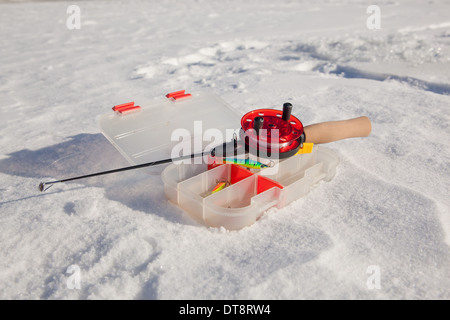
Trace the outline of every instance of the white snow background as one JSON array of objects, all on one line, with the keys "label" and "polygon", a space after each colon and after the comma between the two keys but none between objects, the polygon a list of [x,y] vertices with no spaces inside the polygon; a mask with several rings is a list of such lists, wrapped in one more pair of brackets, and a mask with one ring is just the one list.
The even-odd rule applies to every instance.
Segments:
[{"label": "white snow background", "polygon": [[[246,1],[131,1],[0,2],[0,299],[449,299],[450,277],[450,136],[450,1],[287,1],[256,0]],[[350,139],[326,145],[339,155],[340,163],[333,181],[318,184],[308,195],[281,209],[271,209],[252,226],[233,232],[200,226],[165,198],[160,176],[133,171],[58,185],[41,194],[37,188],[39,182],[129,165],[100,133],[97,120],[113,106],[130,100],[145,105],[169,92],[183,89],[191,93],[206,91],[219,95],[242,114],[256,108],[279,108],[287,100],[294,105],[293,113],[306,124],[368,115],[372,122],[372,134],[366,138]],[[67,29],[67,7],[73,3],[81,8],[81,30]],[[381,8],[381,30],[367,28],[367,6],[374,4]],[[80,289],[69,286],[71,265],[79,268]],[[379,272],[379,286],[372,284],[374,270]]]}]

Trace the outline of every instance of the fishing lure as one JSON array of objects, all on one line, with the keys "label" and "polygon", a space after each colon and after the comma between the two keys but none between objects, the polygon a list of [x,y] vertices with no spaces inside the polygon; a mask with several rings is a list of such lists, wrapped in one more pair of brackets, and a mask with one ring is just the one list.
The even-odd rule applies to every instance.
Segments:
[{"label": "fishing lure", "polygon": [[231,183],[228,179],[224,178],[225,179],[216,179],[216,183],[215,187],[211,190],[203,194],[202,196],[205,197],[209,196],[222,190],[231,185]]},{"label": "fishing lure", "polygon": [[249,159],[245,159],[227,158],[223,158],[223,163],[234,164],[246,167],[246,168],[255,169],[260,169],[270,167],[269,165],[264,164],[260,162]]},{"label": "fishing lure", "polygon": [[219,181],[217,180],[216,182],[217,184],[211,192],[211,194],[213,194],[221,190],[222,190],[228,186],[232,184],[227,180],[223,181],[225,180]]}]

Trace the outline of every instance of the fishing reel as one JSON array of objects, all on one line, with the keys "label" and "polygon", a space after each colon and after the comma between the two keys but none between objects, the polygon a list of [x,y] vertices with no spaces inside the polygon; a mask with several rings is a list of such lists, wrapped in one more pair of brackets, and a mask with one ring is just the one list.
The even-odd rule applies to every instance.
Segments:
[{"label": "fishing reel", "polygon": [[282,111],[274,109],[259,109],[248,112],[241,118],[241,127],[239,131],[239,139],[236,134],[231,142],[226,142],[220,147],[214,148],[211,152],[211,156],[216,157],[231,157],[244,154],[251,154],[260,158],[281,159],[287,158],[297,154],[305,141],[305,135],[302,122],[296,117],[291,114],[292,110],[292,104],[284,103]]},{"label": "fishing reel", "polygon": [[245,147],[246,151],[263,158],[268,157],[286,158],[295,155],[303,145],[305,141],[305,135],[302,122],[296,117],[291,114],[292,110],[292,103],[284,103],[282,111],[274,109],[258,109],[249,112],[242,117],[241,122],[240,138]]}]

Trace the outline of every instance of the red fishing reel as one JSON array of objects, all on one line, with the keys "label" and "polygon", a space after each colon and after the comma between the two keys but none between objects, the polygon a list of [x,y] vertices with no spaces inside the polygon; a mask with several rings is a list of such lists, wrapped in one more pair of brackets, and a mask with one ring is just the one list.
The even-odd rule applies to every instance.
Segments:
[{"label": "red fishing reel", "polygon": [[248,151],[260,157],[274,157],[278,153],[278,158],[285,158],[295,155],[303,145],[305,137],[303,126],[300,120],[291,114],[293,104],[285,103],[282,111],[274,109],[260,109],[249,112],[242,117],[240,135],[242,141],[244,141],[245,146]]}]

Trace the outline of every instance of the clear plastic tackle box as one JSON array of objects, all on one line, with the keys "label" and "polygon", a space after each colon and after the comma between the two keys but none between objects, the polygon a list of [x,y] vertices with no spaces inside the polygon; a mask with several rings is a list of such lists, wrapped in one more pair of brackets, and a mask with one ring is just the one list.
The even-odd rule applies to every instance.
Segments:
[{"label": "clear plastic tackle box", "polygon": [[[196,221],[210,227],[223,227],[229,230],[237,230],[252,224],[267,210],[272,207],[280,208],[306,195],[319,181],[329,181],[334,177],[339,160],[335,152],[325,147],[315,145],[310,153],[300,154],[277,161],[274,167],[259,169],[251,169],[235,164],[209,165],[203,161],[199,163],[172,163],[152,170],[161,174],[167,199],[182,209]],[[102,132],[106,137],[132,165],[142,164],[171,157],[174,150],[181,140],[198,149],[206,149],[212,145],[210,139],[205,139],[205,132],[210,131],[222,136],[224,140],[234,131],[239,130],[241,115],[219,97],[210,93],[186,94],[183,90],[166,95],[164,98],[155,101],[147,106],[137,106],[132,102],[116,106],[109,113],[102,116],[99,123]],[[211,192],[220,181],[228,183],[226,188],[216,192]]]}]

